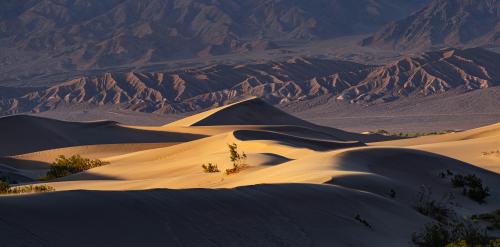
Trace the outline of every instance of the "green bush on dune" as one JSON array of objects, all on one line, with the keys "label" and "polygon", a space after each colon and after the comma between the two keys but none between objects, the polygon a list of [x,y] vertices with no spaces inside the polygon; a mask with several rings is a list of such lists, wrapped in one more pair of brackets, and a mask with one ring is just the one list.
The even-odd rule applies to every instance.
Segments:
[{"label": "green bush on dune", "polygon": [[92,159],[84,158],[79,155],[74,155],[68,158],[63,155],[61,155],[53,162],[50,168],[45,177],[40,179],[45,180],[53,179],[66,176],[93,168],[109,164],[109,162],[102,161],[97,159],[93,160]]},{"label": "green bush on dune", "polygon": [[233,143],[234,144],[228,144],[230,155],[230,159],[233,165],[233,168],[227,169],[226,170],[226,174],[228,175],[236,173],[244,169],[248,166],[246,162],[247,156],[245,152],[239,153],[238,150],[237,144]]}]

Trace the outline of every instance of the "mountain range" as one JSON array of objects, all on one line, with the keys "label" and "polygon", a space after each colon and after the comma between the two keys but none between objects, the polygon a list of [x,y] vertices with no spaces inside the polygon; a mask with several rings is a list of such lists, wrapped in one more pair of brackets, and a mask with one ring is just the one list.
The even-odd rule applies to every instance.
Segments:
[{"label": "mountain range", "polygon": [[390,48],[395,48],[401,50],[419,50],[447,46],[461,47],[468,46],[477,46],[500,45],[500,1],[494,0],[434,0],[422,9],[401,20],[389,23],[373,35],[363,40],[361,44]]},{"label": "mountain range", "polygon": [[169,72],[119,72],[79,77],[58,83],[55,86],[20,90],[13,88],[4,88],[2,92],[13,92],[0,94],[0,110],[3,115],[22,112],[38,112],[52,110],[64,105],[116,105],[129,110],[162,113],[177,113],[195,111],[225,104],[235,100],[251,96],[257,96],[275,104],[283,104],[302,101],[325,95],[340,101],[363,104],[374,104],[392,101],[402,98],[429,96],[456,90],[468,91],[487,88],[500,85],[500,54],[479,48],[463,49],[445,49],[402,58],[395,62],[379,66],[332,60],[312,58],[296,58],[280,62],[269,62],[233,65],[219,65]]},{"label": "mountain range", "polygon": [[257,0],[253,1],[235,0],[149,0],[145,1],[125,0],[105,0],[101,1],[81,0],[32,0],[18,1],[9,0],[0,2],[0,41],[2,46],[0,61],[4,71],[15,70],[16,66],[30,64],[30,69],[40,73],[103,68],[133,64],[152,63],[167,60],[211,56],[232,53],[242,53],[290,46],[290,43],[327,39],[348,35],[370,32],[391,21],[402,18],[424,4],[427,0],[319,0],[308,2],[297,0],[288,1],[280,0]]},{"label": "mountain range", "polygon": [[[375,104],[393,101],[403,98],[434,95],[458,89],[465,91],[487,88],[499,85],[499,54],[492,51],[498,45],[500,6],[499,0],[403,0],[364,0],[355,2],[346,0],[319,0],[315,2],[270,0],[245,1],[241,0],[216,0],[212,1],[192,0],[145,1],[115,0],[98,1],[80,0],[9,1],[0,2],[0,113],[43,112],[65,106],[88,105],[92,106],[113,105],[134,111],[164,113],[183,113],[222,105],[249,96],[258,96],[274,104],[289,104],[324,96],[345,102],[363,104]],[[345,57],[308,55],[316,42],[338,39],[353,43],[357,36],[366,38],[357,41],[372,58],[369,63],[349,60],[349,51]],[[396,50],[406,51],[389,59],[376,63],[378,54]],[[283,56],[260,58],[258,51],[277,51]],[[231,63],[215,60],[226,55],[235,58]],[[300,54],[292,53],[293,47],[304,46]],[[165,61],[173,61],[174,68],[166,69]],[[351,45],[338,48],[343,50],[356,49]],[[256,59],[246,59],[247,54],[255,54]],[[371,36],[362,35],[374,31]],[[449,48],[453,46],[473,48]]]}]

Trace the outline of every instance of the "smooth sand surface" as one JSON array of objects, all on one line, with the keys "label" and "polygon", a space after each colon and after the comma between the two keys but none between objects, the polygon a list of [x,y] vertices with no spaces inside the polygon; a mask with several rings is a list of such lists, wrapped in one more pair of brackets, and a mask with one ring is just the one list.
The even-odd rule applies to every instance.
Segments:
[{"label": "smooth sand surface", "polygon": [[405,147],[429,151],[458,159],[475,165],[495,172],[500,173],[500,123],[461,132],[407,139],[374,143],[369,145],[384,146],[394,146]]},{"label": "smooth sand surface", "polygon": [[[0,235],[8,246],[278,246],[407,246],[413,233],[431,220],[413,209],[418,192],[424,187],[433,189],[432,196],[438,199],[451,192],[455,197],[452,207],[463,216],[500,209],[500,154],[483,154],[500,148],[500,124],[452,134],[388,141],[389,137],[377,135],[363,135],[314,125],[277,110],[257,99],[251,99],[196,115],[168,125],[157,127],[125,126],[114,124],[107,128],[112,132],[118,126],[125,129],[124,133],[156,133],[164,138],[162,143],[102,143],[53,149],[51,135],[45,135],[45,142],[35,141],[32,147],[22,148],[34,151],[0,160],[5,173],[34,178],[34,174],[43,174],[52,160],[59,155],[79,154],[85,157],[96,158],[111,162],[107,165],[43,183],[54,187],[56,192],[16,196],[0,197]],[[439,173],[449,170],[456,174],[476,174],[491,188],[491,195],[484,204],[479,204],[462,195],[462,191],[451,186],[450,177],[442,178]],[[247,154],[247,168],[235,174],[227,175],[222,171],[232,167],[227,146],[236,142],[239,151]],[[87,132],[75,131],[65,136],[67,143],[72,143],[75,133],[92,133],[105,132],[106,127],[82,125],[78,128],[85,128]],[[220,173],[205,173],[200,165],[209,163],[217,164]],[[357,214],[370,223],[371,229],[354,219]],[[29,142],[19,142],[17,147],[29,146]],[[391,190],[397,195],[393,198],[389,196]],[[74,124],[65,122],[63,127]]]}]

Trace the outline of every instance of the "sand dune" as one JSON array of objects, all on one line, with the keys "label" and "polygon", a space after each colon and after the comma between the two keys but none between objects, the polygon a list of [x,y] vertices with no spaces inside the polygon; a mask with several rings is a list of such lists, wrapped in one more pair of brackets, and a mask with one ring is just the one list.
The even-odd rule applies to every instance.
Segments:
[{"label": "sand dune", "polygon": [[[189,117],[169,125],[156,127],[125,126],[114,123],[73,123],[39,119],[28,123],[42,127],[39,132],[29,131],[35,138],[33,145],[19,139],[15,145],[18,150],[36,150],[59,145],[69,146],[3,158],[0,172],[30,181],[47,171],[48,165],[57,155],[81,154],[86,157],[103,159],[111,164],[43,183],[55,188],[57,192],[24,196],[0,197],[0,211],[5,214],[0,222],[1,234],[15,237],[4,238],[8,246],[31,246],[104,245],[135,246],[139,245],[200,246],[332,246],[406,246],[410,240],[410,235],[431,220],[412,209],[421,187],[432,188],[433,197],[438,198],[451,193],[455,197],[453,207],[463,216],[500,209],[500,178],[496,154],[484,155],[483,151],[492,150],[500,144],[500,124],[457,133],[419,138],[365,143],[369,140],[380,141],[390,138],[378,135],[365,135],[314,125],[275,109],[259,99],[251,99]],[[440,173],[448,170],[456,174],[475,174],[492,190],[484,205],[472,201],[451,185],[450,178],[441,178]],[[236,143],[239,151],[247,153],[246,168],[233,175],[225,175],[224,170],[232,167],[227,146]],[[216,164],[221,173],[205,173],[200,165],[209,163]],[[75,146],[93,138],[99,143],[106,142],[121,143]],[[155,141],[143,143],[125,142],[145,138],[154,135]],[[353,218],[358,214],[367,220],[371,229]],[[395,195],[392,199],[389,195],[391,190]]]},{"label": "sand dune", "polygon": [[369,145],[386,146],[397,146],[406,147],[424,150],[437,153],[458,159],[496,172],[500,172],[500,157],[494,154],[500,149],[500,123],[491,125],[456,133],[452,133],[441,135],[427,136],[416,138],[391,141],[375,143]]},{"label": "sand dune", "polygon": [[169,127],[211,126],[225,126],[229,125],[236,126],[252,125],[269,126],[285,125],[289,126],[304,127],[323,134],[327,134],[340,140],[356,140],[364,142],[369,142],[390,140],[395,138],[376,134],[364,135],[343,131],[338,129],[321,126],[316,125],[298,118],[280,110],[268,104],[262,100],[256,97],[217,108],[201,113],[193,115],[166,125],[164,129],[169,129]]},{"label": "sand dune", "polygon": [[24,115],[18,115],[0,118],[0,134],[2,137],[0,140],[0,156],[15,155],[38,151],[71,146],[76,146],[98,144],[135,143],[181,142],[192,140],[203,137],[198,135],[177,133],[170,133],[166,131],[151,131],[134,129],[119,125],[115,122],[106,121],[81,123],[75,122],[69,122]]},{"label": "sand dune", "polygon": [[[385,246],[404,246],[407,242],[407,236],[427,220],[414,211],[388,199],[361,192],[333,186],[298,184],[260,185],[228,190],[161,190],[116,192],[82,191],[51,193],[25,197],[14,197],[2,198],[0,209],[5,215],[0,223],[3,234],[10,237],[3,242],[11,246],[66,246],[69,242],[73,246],[223,246],[328,246],[333,243],[337,246],[371,246],[375,243],[385,242]],[[374,226],[370,229],[353,218],[358,213]],[[68,227],[65,220],[59,220],[62,212],[70,217],[72,222],[79,222]],[[15,217],[21,210],[23,217]]]},{"label": "sand dune", "polygon": [[253,97],[243,101],[238,102],[217,108],[179,120],[169,124],[171,126],[203,126],[226,125],[289,125],[306,126],[311,124],[301,119],[297,118],[269,105],[261,99]]}]

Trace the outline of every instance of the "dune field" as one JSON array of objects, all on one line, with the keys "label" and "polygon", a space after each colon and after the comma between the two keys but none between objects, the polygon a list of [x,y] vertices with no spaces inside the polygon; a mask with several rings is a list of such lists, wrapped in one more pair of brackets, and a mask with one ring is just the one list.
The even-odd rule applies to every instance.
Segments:
[{"label": "dune field", "polygon": [[[110,121],[78,123],[22,115],[0,118],[0,175],[14,178],[21,184],[41,184],[53,187],[56,191],[21,195],[0,196],[0,227],[3,237],[0,246],[315,246],[409,246],[412,234],[435,220],[415,209],[420,193],[427,190],[429,197],[438,200],[451,195],[452,199],[447,205],[461,217],[490,212],[500,208],[500,123],[466,131],[412,138],[348,132],[333,128],[316,125],[288,114],[255,97],[207,111],[159,127],[129,126]],[[60,155],[77,155],[93,159],[99,159],[109,164],[66,176],[45,181],[39,180],[49,169],[52,162]],[[452,186],[451,177],[457,174],[475,174],[489,190],[490,195],[481,204],[463,195],[462,189]],[[227,145],[236,144],[238,152],[245,154],[241,168],[228,175],[225,170],[234,168]],[[206,173],[201,165],[215,164],[220,172]],[[500,237],[499,230],[491,230],[489,236]]]}]

